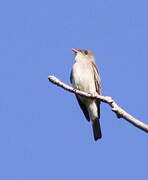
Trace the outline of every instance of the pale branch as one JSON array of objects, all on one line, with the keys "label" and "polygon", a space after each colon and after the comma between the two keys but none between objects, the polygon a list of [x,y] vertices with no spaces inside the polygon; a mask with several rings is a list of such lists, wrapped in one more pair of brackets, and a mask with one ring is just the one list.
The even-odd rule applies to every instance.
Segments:
[{"label": "pale branch", "polygon": [[109,104],[111,106],[112,110],[116,114],[118,118],[123,118],[138,128],[148,133],[148,125],[135,118],[131,115],[128,113],[118,105],[117,104],[112,98],[113,97],[99,95],[96,93],[97,94],[92,94],[81,91],[77,89],[75,89],[67,85],[62,82],[57,78],[54,76],[48,76],[48,80],[53,83],[57,85],[70,92],[83,96],[90,98],[98,99],[103,102]]}]

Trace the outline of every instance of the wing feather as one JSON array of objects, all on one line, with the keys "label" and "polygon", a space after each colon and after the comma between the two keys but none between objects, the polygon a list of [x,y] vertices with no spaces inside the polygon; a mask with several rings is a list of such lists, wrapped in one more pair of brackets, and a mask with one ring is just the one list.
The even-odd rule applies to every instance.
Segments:
[{"label": "wing feather", "polygon": [[[95,83],[96,91],[98,94],[101,94],[101,82],[99,72],[95,64],[95,63],[92,62],[92,64],[94,75],[94,79]],[[98,117],[100,120],[100,100],[96,100],[96,102],[98,106]]]},{"label": "wing feather", "polygon": [[101,82],[99,72],[95,64],[92,62],[92,64],[94,75],[94,79],[96,88],[96,92],[98,92],[98,94],[101,94]]}]

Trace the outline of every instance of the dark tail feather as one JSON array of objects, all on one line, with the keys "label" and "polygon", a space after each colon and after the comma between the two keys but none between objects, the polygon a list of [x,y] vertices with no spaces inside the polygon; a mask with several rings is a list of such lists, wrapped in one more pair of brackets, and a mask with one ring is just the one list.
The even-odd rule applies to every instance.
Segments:
[{"label": "dark tail feather", "polygon": [[100,124],[99,119],[95,120],[92,122],[93,133],[95,141],[101,138],[102,136]]}]

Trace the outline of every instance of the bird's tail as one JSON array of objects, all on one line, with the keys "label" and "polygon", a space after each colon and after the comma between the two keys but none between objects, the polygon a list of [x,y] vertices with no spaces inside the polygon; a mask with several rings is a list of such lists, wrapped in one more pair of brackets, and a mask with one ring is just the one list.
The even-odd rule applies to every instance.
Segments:
[{"label": "bird's tail", "polygon": [[93,133],[95,141],[101,138],[102,136],[101,130],[100,123],[99,119],[97,119],[93,121],[92,122]]}]

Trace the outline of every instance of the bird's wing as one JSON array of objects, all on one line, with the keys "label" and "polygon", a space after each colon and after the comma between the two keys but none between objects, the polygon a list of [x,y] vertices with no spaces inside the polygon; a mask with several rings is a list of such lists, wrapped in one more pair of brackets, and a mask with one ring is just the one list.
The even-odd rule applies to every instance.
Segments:
[{"label": "bird's wing", "polygon": [[[101,94],[101,82],[99,73],[97,68],[95,64],[92,62],[92,64],[94,75],[94,79],[95,83],[96,91],[98,94]],[[96,102],[98,106],[98,117],[100,120],[100,100],[96,100]]]},{"label": "bird's wing", "polygon": [[90,121],[89,114],[87,109],[85,105],[80,99],[78,95],[76,95],[77,100],[84,114],[86,119],[89,121]]},{"label": "bird's wing", "polygon": [[95,64],[92,62],[92,66],[94,74],[94,79],[96,88],[96,92],[98,92],[98,94],[101,94],[101,82],[99,72]]},{"label": "bird's wing", "polygon": [[72,84],[73,78],[73,70],[72,68],[70,75],[70,81]]}]

